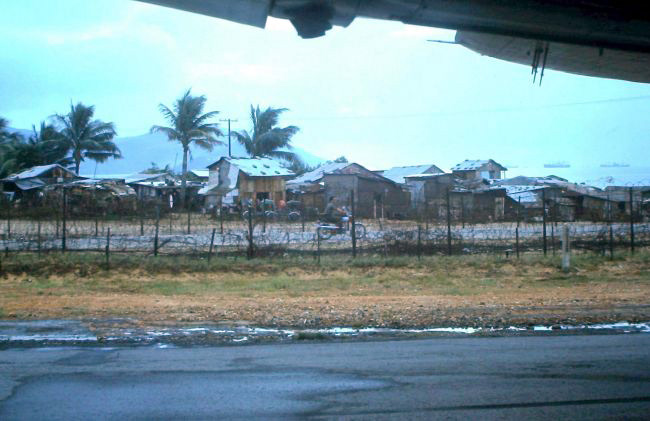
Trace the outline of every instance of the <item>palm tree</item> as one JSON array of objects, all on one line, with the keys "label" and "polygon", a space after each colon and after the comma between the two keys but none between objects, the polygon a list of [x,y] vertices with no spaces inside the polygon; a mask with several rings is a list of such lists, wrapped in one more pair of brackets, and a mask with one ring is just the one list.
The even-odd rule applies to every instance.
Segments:
[{"label": "palm tree", "polygon": [[204,149],[211,151],[215,145],[224,143],[216,138],[222,135],[217,123],[208,123],[208,120],[216,116],[218,111],[203,112],[204,107],[207,100],[205,96],[192,96],[189,89],[183,96],[174,103],[173,110],[162,104],[159,105],[159,110],[170,124],[170,127],[154,126],[149,130],[153,133],[157,132],[166,134],[169,141],[177,141],[181,143],[183,149],[181,207],[186,199],[186,187],[188,156],[192,144]]},{"label": "palm tree", "polygon": [[100,120],[93,120],[94,112],[94,106],[86,106],[79,102],[76,106],[71,104],[70,112],[65,115],[53,115],[54,122],[58,124],[61,137],[61,143],[67,152],[70,153],[75,165],[75,173],[79,173],[80,163],[87,158],[101,163],[110,158],[122,158],[121,152],[112,140],[117,135],[113,122],[105,123]]},{"label": "palm tree", "polygon": [[280,158],[290,162],[297,160],[298,156],[291,152],[282,149],[291,149],[291,139],[300,129],[295,126],[289,126],[282,128],[276,127],[280,114],[288,110],[285,108],[268,108],[262,112],[258,105],[255,109],[251,104],[251,111],[252,129],[250,133],[244,130],[235,133],[236,138],[244,147],[250,156],[255,157],[271,157]]},{"label": "palm tree", "polygon": [[66,166],[71,163],[71,159],[65,146],[61,142],[61,136],[53,126],[42,122],[38,132],[33,125],[33,133],[30,137],[26,139],[20,134],[14,134],[6,141],[0,145],[1,164],[0,165],[0,176],[4,176],[21,171],[34,166],[51,164],[56,163]]},{"label": "palm tree", "polygon": [[11,131],[7,130],[9,122],[6,118],[0,117],[0,143],[3,143],[17,140],[21,137],[19,133],[9,132]]}]

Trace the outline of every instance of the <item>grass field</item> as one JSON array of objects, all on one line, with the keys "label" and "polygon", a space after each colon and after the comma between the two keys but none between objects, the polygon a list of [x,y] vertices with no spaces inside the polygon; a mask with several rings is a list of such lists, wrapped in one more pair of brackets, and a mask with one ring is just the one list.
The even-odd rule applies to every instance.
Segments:
[{"label": "grass field", "polygon": [[650,305],[650,252],[643,250],[633,255],[622,255],[613,260],[594,254],[578,254],[573,257],[571,273],[561,273],[559,258],[530,254],[518,259],[490,255],[386,259],[366,258],[351,260],[323,258],[319,265],[311,259],[246,260],[215,259],[211,261],[182,257],[142,257],[135,255],[113,256],[109,272],[101,256],[96,254],[21,254],[3,258],[0,303],[0,318],[51,318],[133,317],[146,320],[204,321],[225,320],[246,320],[258,324],[294,324],[298,323],[355,324],[359,323],[421,325],[458,311],[479,317],[495,318],[490,312],[520,314],[534,308],[561,315],[579,308],[614,309],[624,306],[635,307],[635,318],[650,316],[644,306]]}]

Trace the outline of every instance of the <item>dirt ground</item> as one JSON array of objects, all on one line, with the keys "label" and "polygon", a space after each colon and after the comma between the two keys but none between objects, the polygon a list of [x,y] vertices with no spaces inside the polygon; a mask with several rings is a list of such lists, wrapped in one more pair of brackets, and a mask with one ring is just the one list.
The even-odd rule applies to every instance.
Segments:
[{"label": "dirt ground", "polygon": [[110,273],[79,271],[55,275],[5,274],[0,280],[0,319],[129,319],[141,324],[208,323],[284,327],[375,326],[380,327],[481,326],[500,326],[542,324],[581,324],[624,321],[637,322],[650,320],[650,272],[647,257],[612,261],[601,259],[580,261],[571,273],[563,275],[552,261],[520,262],[484,261],[459,264],[459,260],[437,260],[435,264],[417,262],[398,267],[375,266],[322,268],[293,266],[264,270],[257,267],[246,267],[231,271],[151,274],[139,269],[118,270]]}]

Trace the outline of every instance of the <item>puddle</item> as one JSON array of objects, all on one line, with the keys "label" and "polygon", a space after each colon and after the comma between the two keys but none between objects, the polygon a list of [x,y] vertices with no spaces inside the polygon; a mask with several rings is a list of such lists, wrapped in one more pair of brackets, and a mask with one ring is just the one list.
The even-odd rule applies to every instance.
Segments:
[{"label": "puddle", "polygon": [[146,328],[132,328],[110,327],[91,331],[83,322],[50,320],[29,322],[5,322],[0,325],[0,346],[19,346],[34,347],[43,346],[100,345],[104,347],[123,345],[151,345],[161,349],[173,348],[179,346],[243,344],[304,340],[394,338],[483,335],[533,334],[578,333],[650,333],[650,322],[640,323],[619,322],[615,323],[586,325],[538,325],[527,327],[518,326],[500,327],[436,327],[417,329],[331,327],[322,329],[283,329],[252,327],[241,327],[225,328],[221,326]]}]

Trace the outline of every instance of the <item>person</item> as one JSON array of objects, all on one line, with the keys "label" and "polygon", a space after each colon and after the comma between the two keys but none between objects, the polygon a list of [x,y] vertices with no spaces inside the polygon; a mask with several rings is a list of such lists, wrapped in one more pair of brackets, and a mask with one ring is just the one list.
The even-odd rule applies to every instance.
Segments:
[{"label": "person", "polygon": [[331,196],[324,210],[324,218],[326,222],[335,223],[341,228],[342,216],[346,214],[344,210],[336,206],[335,199],[333,196]]}]

